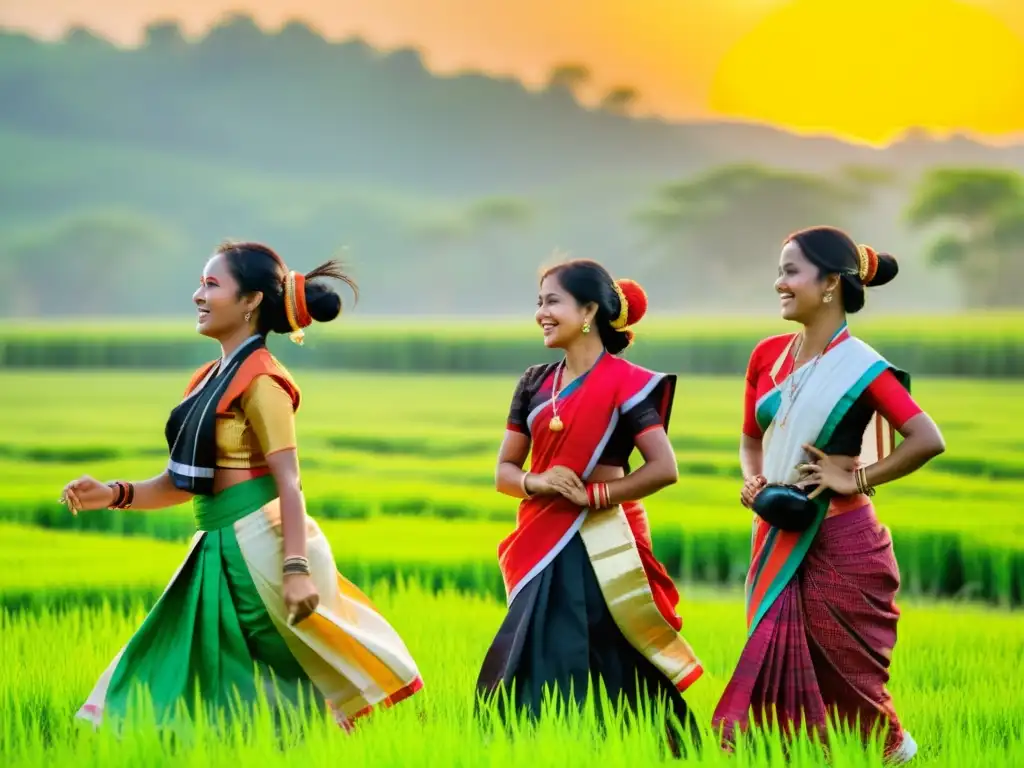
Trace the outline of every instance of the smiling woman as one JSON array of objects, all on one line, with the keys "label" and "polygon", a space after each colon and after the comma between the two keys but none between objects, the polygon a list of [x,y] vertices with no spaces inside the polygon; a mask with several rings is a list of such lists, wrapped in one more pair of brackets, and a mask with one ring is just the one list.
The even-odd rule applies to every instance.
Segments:
[{"label": "smiling woman", "polygon": [[301,344],[301,332],[315,320],[332,320],[341,313],[341,297],[322,280],[332,277],[356,286],[332,260],[304,275],[289,269],[272,249],[257,243],[227,243],[208,260],[193,298],[198,310],[198,332],[220,343],[222,355],[196,371],[164,427],[169,456],[165,471],[148,481],[102,483],[87,475],[66,485],[63,499],[74,513],[105,508],[155,510],[192,500],[197,531],[179,569],[143,623],[105,670],[78,715],[95,723],[127,716],[132,698],[139,690],[150,698],[158,721],[175,722],[182,699],[194,715],[193,691],[197,688],[202,707],[236,714],[267,692],[275,708],[290,709],[302,704],[331,712],[338,724],[348,729],[357,718],[410,696],[423,686],[417,667],[401,639],[366,597],[336,571],[333,551],[314,520],[307,516],[298,463],[295,417],[301,398],[296,382],[265,348],[268,332],[288,333]]},{"label": "smiling woman", "polygon": [[[666,744],[677,757],[699,740],[695,719],[681,694],[702,674],[703,667],[680,632],[683,621],[675,610],[680,597],[664,566],[654,557],[646,512],[641,500],[676,482],[679,470],[667,433],[675,390],[676,377],[643,369],[618,357],[635,339],[631,328],[646,314],[647,296],[636,281],[614,280],[604,267],[592,260],[573,260],[548,269],[542,277],[535,316],[548,348],[565,350],[562,362],[529,367],[516,388],[497,464],[496,489],[520,501],[515,530],[498,545],[499,561],[507,593],[509,611],[482,664],[476,690],[482,699],[514,697],[514,707],[536,718],[548,693],[581,707],[590,685],[602,684],[613,703],[652,713],[646,702],[663,702],[678,723],[665,722]],[[643,465],[630,472],[629,459],[635,448],[643,455]],[[530,455],[530,471],[522,468]]]},{"label": "smiling woman", "polygon": [[982,8],[951,0],[863,0],[854,6],[810,0],[796,0],[769,16],[726,55],[715,74],[708,105],[719,115],[761,121],[800,131],[830,132],[881,144],[916,126],[941,131],[974,130],[991,134],[1019,131],[1024,125],[1024,44],[1003,22]]}]

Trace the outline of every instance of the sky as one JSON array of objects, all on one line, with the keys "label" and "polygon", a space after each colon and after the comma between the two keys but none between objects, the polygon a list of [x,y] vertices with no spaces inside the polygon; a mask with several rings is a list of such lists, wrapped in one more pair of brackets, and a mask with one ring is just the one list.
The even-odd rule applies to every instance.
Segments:
[{"label": "sky", "polygon": [[941,135],[958,131],[994,141],[1024,139],[1024,0],[0,0],[0,24],[53,40],[71,25],[83,25],[126,46],[137,43],[147,22],[176,18],[190,34],[198,34],[229,12],[245,12],[270,30],[293,18],[308,22],[331,40],[359,35],[380,48],[418,47],[431,68],[442,73],[470,69],[515,76],[534,86],[542,83],[553,65],[565,62],[586,64],[593,74],[592,98],[620,84],[639,90],[638,112],[685,120],[722,117],[762,122],[803,133],[821,133],[878,144],[893,140],[909,128],[923,127]]}]

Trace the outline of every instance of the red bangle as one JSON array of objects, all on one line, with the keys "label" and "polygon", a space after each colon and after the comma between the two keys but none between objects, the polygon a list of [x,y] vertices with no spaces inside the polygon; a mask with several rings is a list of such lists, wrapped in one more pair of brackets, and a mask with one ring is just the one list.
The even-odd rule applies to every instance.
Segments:
[{"label": "red bangle", "polygon": [[116,489],[117,493],[114,502],[107,508],[112,509],[127,509],[131,507],[134,501],[135,489],[133,483],[118,481],[108,483],[109,487]]},{"label": "red bangle", "polygon": [[588,503],[591,509],[605,509],[611,506],[607,483],[592,483],[587,485],[587,493]]}]

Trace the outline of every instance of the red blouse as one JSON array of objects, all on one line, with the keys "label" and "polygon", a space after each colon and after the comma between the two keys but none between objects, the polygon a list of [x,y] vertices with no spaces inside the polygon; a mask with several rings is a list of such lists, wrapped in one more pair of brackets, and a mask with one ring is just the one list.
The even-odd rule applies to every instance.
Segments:
[{"label": "red blouse", "polygon": [[[760,439],[763,435],[755,417],[756,402],[775,385],[771,377],[771,370],[794,334],[785,334],[764,339],[754,349],[748,364],[745,389],[743,433],[751,438]],[[870,418],[870,413],[876,411],[898,431],[908,420],[922,411],[891,370],[885,370],[865,391],[858,400],[858,404],[870,412],[860,428],[862,433]],[[794,360],[791,348],[776,377],[779,383],[793,371]],[[848,336],[849,332],[845,331],[831,343],[836,344]]]}]

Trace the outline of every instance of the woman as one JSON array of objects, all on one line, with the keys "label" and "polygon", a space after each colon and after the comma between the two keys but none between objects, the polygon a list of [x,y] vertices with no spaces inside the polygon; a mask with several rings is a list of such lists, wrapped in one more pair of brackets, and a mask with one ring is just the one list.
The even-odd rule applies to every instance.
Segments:
[{"label": "woman", "polygon": [[[917,750],[912,737],[902,728],[886,686],[899,613],[894,601],[900,581],[889,531],[878,522],[871,500],[875,487],[905,477],[945,450],[939,428],[909,395],[909,378],[848,331],[846,316],[865,306],[865,287],[886,284],[898,274],[894,257],[855,244],[845,233],[831,227],[814,227],[789,236],[782,249],[776,290],[780,296],[782,316],[804,326],[801,332],[766,339],[756,346],[748,367],[740,457],[743,475],[742,504],[770,516],[772,495],[765,487],[791,484],[810,513],[805,530],[782,530],[755,514],[751,564],[746,582],[748,641],[712,719],[729,747],[737,729],[747,729],[750,709],[758,726],[775,716],[783,733],[803,724],[824,739],[828,712],[848,727],[859,721],[863,739],[883,728],[886,758],[898,762],[909,760]],[[893,451],[895,428],[905,440]]]},{"label": "woman", "polygon": [[[702,673],[701,665],[680,633],[682,621],[675,611],[679,596],[671,579],[652,553],[647,517],[639,500],[677,481],[677,464],[666,433],[676,384],[675,376],[650,372],[617,357],[634,339],[629,328],[643,317],[648,300],[639,285],[629,280],[616,281],[598,263],[578,259],[549,269],[542,277],[536,317],[547,347],[565,350],[561,362],[528,368],[516,388],[497,466],[496,490],[521,500],[515,529],[497,548],[507,593],[508,613],[483,663],[476,689],[482,698],[515,689],[515,708],[537,717],[546,687],[581,706],[590,685],[600,680],[613,702],[622,697],[634,713],[642,698],[661,699],[696,739],[695,721],[681,695]],[[627,462],[635,446],[643,456],[645,464],[632,473]],[[670,728],[669,744],[680,755],[679,733]],[[522,470],[532,445],[531,470]]]},{"label": "woman", "polygon": [[289,333],[298,344],[311,321],[329,322],[341,313],[341,297],[321,280],[339,278],[355,290],[355,285],[333,260],[304,275],[289,270],[274,250],[254,242],[222,245],[206,265],[193,300],[198,310],[197,332],[220,342],[223,356],[195,372],[180,404],[171,411],[165,430],[170,457],[166,470],[148,481],[102,483],[87,475],[66,485],[63,498],[73,513],[104,508],[161,509],[192,500],[197,530],[187,556],[147,618],[100,678],[78,716],[98,724],[105,713],[123,718],[132,688],[144,686],[160,721],[170,718],[180,697],[191,710],[195,687],[208,708],[233,710],[236,701],[251,705],[261,689],[278,710],[305,701],[328,709],[346,730],[357,717],[410,696],[423,686],[415,663],[399,636],[362,593],[336,571],[331,549],[316,523],[306,516],[297,456],[294,419],[301,393],[290,375],[266,349],[267,333]]}]

